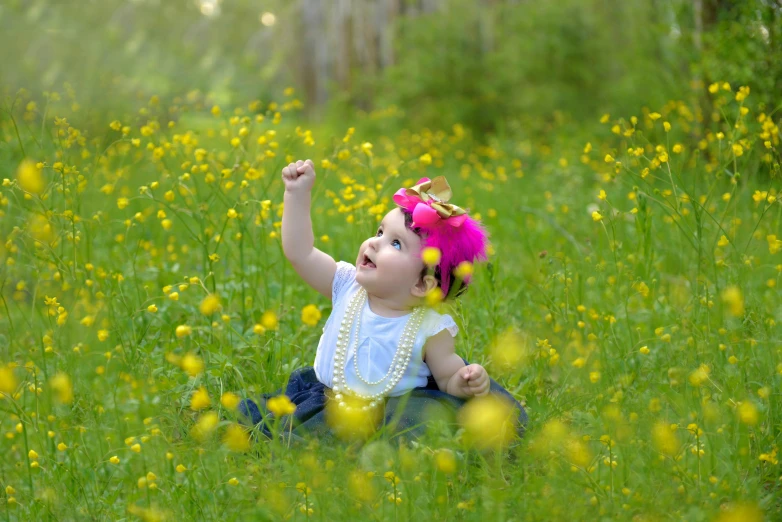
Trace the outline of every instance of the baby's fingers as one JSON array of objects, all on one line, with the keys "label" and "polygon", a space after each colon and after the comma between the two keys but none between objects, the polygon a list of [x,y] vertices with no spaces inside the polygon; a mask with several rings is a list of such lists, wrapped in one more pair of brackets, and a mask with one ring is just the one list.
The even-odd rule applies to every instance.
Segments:
[{"label": "baby's fingers", "polygon": [[296,180],[298,176],[296,164],[292,163],[290,163],[287,168],[288,172],[288,178],[291,180]]}]

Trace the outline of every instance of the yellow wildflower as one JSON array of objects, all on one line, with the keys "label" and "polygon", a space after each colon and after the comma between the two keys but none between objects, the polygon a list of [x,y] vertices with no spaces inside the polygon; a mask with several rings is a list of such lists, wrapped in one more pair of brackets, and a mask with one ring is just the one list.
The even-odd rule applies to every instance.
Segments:
[{"label": "yellow wildflower", "polygon": [[237,408],[241,400],[239,396],[231,392],[225,392],[221,397],[221,404],[227,409],[233,411]]},{"label": "yellow wildflower", "polygon": [[215,294],[208,294],[202,301],[199,308],[200,312],[204,315],[211,315],[216,312],[220,309],[220,298]]},{"label": "yellow wildflower", "polygon": [[61,403],[66,404],[72,404],[74,399],[72,383],[70,377],[66,374],[62,373],[58,373],[50,380],[50,384],[56,393],[57,400]]},{"label": "yellow wildflower", "polygon": [[302,309],[302,313],[301,317],[303,323],[309,326],[316,326],[321,318],[321,313],[317,306],[313,304],[309,304]]},{"label": "yellow wildflower", "polygon": [[191,335],[192,331],[192,328],[188,325],[181,325],[177,326],[175,331],[176,335],[178,338],[182,338]]},{"label": "yellow wildflower", "polygon": [[39,194],[43,192],[45,188],[45,181],[40,170],[33,161],[27,160],[23,160],[20,164],[17,170],[17,180],[20,187],[24,191],[35,194]]},{"label": "yellow wildflower", "polygon": [[196,390],[191,398],[190,408],[194,410],[198,411],[202,410],[210,406],[211,402],[209,395],[206,389],[203,386]]},{"label": "yellow wildflower", "polygon": [[236,452],[244,452],[249,450],[251,448],[249,434],[244,428],[237,424],[231,424],[227,429],[222,440],[224,445],[230,450]]},{"label": "yellow wildflower", "polygon": [[284,394],[277,397],[270,398],[266,404],[267,409],[276,416],[279,417],[291,415],[296,411],[296,405],[292,403],[288,397]]},{"label": "yellow wildflower", "polygon": [[434,247],[425,247],[422,252],[421,257],[425,264],[431,267],[438,265],[441,259],[441,254],[440,250]]}]

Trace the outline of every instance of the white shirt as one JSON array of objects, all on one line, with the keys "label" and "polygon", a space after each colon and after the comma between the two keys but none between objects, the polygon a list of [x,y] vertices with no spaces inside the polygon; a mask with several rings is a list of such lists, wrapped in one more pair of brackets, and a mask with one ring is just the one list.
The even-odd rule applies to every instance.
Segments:
[{"label": "white shirt", "polygon": [[[410,315],[390,318],[377,315],[370,309],[368,299],[362,310],[358,348],[358,364],[361,375],[368,381],[374,382],[386,375],[398,346],[399,340]],[[332,285],[332,311],[324,327],[317,349],[314,365],[314,370],[319,381],[329,387],[333,386],[333,373],[338,331],[349,303],[361,286],[356,281],[356,267],[348,262],[339,261]],[[423,321],[416,337],[409,365],[401,379],[388,395],[399,396],[416,387],[425,386],[431,373],[424,361],[422,350],[427,339],[446,328],[454,338],[458,333],[458,327],[451,316],[427,308]],[[356,333],[353,324],[346,360],[345,377],[348,387],[357,393],[368,395],[380,392],[386,384],[387,379],[374,386],[370,386],[359,380],[355,373],[353,345]]]}]

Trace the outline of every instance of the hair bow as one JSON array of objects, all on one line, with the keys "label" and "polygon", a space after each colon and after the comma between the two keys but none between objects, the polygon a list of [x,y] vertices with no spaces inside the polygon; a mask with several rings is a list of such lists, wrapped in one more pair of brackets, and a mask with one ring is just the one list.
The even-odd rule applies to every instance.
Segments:
[{"label": "hair bow", "polygon": [[433,179],[421,178],[413,188],[400,188],[393,197],[395,203],[413,214],[413,226],[435,226],[441,222],[456,227],[461,226],[468,217],[466,210],[447,202],[453,195],[445,176],[438,176]]}]

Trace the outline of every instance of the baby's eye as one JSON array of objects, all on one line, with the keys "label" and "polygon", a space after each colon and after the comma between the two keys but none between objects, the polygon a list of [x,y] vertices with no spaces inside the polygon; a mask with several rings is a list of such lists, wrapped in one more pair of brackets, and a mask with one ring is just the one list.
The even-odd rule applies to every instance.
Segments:
[{"label": "baby's eye", "polygon": [[376,232],[376,237],[378,237],[382,235],[382,230],[378,229],[377,234]]},{"label": "baby's eye", "polygon": [[401,250],[401,244],[399,240],[393,240],[392,243],[392,245],[398,246],[397,250]]}]

